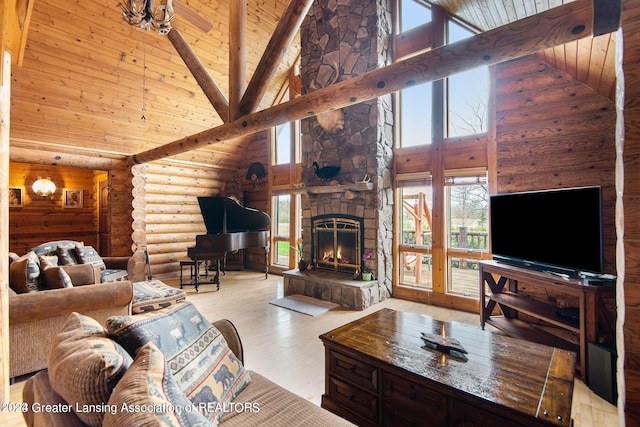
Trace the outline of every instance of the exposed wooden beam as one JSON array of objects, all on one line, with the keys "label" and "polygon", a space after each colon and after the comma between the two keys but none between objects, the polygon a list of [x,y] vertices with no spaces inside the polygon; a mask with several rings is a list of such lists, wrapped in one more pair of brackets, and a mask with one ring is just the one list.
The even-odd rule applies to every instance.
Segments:
[{"label": "exposed wooden beam", "polygon": [[358,103],[401,90],[414,85],[444,78],[451,75],[481,66],[490,65],[532,54],[543,49],[564,44],[591,35],[593,26],[593,8],[591,0],[578,0],[455,43],[438,48],[324,88],[261,111],[241,117],[234,121],[132,156],[128,160],[133,163],[142,163],[157,160],[226,140],[252,134],[278,125]]},{"label": "exposed wooden beam", "polygon": [[168,38],[194,77],[208,99],[221,118],[225,123],[229,121],[229,104],[225,97],[188,44],[178,30],[174,28],[168,34]]},{"label": "exposed wooden beam", "polygon": [[247,9],[245,0],[231,0],[230,5],[230,20],[229,24],[230,28],[229,41],[229,116],[230,120],[234,120],[240,116],[240,103],[247,85],[246,80],[246,17]]},{"label": "exposed wooden beam", "polygon": [[269,85],[297,31],[298,31],[314,0],[292,0],[285,13],[278,22],[277,26],[253,75],[245,93],[240,103],[239,114],[246,115],[256,111]]},{"label": "exposed wooden beam", "polygon": [[[1,31],[0,35],[1,39],[0,43],[3,48],[11,52],[12,63],[21,67],[25,51],[27,36],[33,8],[35,0],[1,0],[0,5],[2,12],[0,13]],[[3,61],[0,61],[0,72],[3,66]]]}]

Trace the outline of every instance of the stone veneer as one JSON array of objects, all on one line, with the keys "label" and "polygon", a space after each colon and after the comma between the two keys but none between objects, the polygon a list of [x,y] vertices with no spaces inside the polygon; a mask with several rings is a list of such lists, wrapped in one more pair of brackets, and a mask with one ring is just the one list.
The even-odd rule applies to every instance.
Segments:
[{"label": "stone veneer", "polygon": [[[371,191],[343,191],[337,187],[335,193],[305,193],[302,202],[302,235],[305,242],[305,260],[311,258],[311,217],[328,214],[357,216],[364,218],[364,241],[363,254],[372,251],[374,256],[365,262],[366,267],[374,273],[375,280],[362,287],[344,287],[344,282],[354,282],[348,275],[339,275],[334,281],[337,294],[343,295],[359,288],[357,300],[369,300],[355,305],[366,307],[390,297],[393,266],[392,252],[393,212],[392,175],[393,121],[391,95],[343,108],[345,125],[343,130],[333,133],[323,130],[315,116],[301,122],[302,144],[302,180],[306,187],[341,184],[346,185],[368,178],[374,184]],[[301,79],[304,92],[335,82],[345,80],[389,64],[391,60],[390,42],[392,33],[391,4],[389,0],[317,0],[311,8],[301,27]],[[316,178],[312,164],[315,160],[322,166],[334,165],[342,168],[331,184]],[[323,277],[317,277],[318,286],[311,285],[313,276],[325,274],[320,272],[312,272],[304,278],[305,285],[314,288],[311,296],[332,294],[330,300],[339,299],[326,289],[326,283],[332,282]]]},{"label": "stone veneer", "polygon": [[356,280],[350,279],[348,275],[325,271],[301,272],[297,269],[288,271],[284,273],[284,295],[287,296],[294,294],[299,294],[338,304],[344,307],[356,310],[363,310],[369,307],[378,300],[374,295],[377,293],[378,283],[374,281],[368,281]]}]

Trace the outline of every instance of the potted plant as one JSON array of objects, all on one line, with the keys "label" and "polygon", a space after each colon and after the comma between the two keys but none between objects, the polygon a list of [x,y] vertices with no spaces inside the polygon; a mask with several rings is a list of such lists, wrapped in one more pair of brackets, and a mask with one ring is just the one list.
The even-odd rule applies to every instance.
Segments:
[{"label": "potted plant", "polygon": [[362,280],[364,281],[368,281],[372,280],[373,276],[371,270],[370,272],[366,266],[365,261],[373,257],[373,251],[370,251],[363,254],[362,259],[362,266],[361,264],[362,270]]},{"label": "potted plant", "polygon": [[299,269],[301,272],[306,270],[307,268],[307,262],[303,259],[304,257],[304,244],[302,238],[298,238],[296,242],[296,246],[289,246],[293,249],[296,250],[299,259],[298,264]]}]

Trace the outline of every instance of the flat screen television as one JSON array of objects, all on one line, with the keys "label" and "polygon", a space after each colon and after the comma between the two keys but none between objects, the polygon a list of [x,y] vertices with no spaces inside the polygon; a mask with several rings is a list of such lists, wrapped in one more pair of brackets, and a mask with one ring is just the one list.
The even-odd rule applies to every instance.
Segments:
[{"label": "flat screen television", "polygon": [[490,240],[494,260],[528,268],[576,277],[582,273],[603,274],[602,192],[599,186],[586,187],[494,195],[490,197]]}]

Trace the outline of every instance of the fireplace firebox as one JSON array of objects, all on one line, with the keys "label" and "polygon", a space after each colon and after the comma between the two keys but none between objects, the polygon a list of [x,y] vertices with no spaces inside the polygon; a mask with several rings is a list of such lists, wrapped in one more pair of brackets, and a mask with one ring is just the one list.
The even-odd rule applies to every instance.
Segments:
[{"label": "fireplace firebox", "polygon": [[363,240],[363,218],[328,215],[323,215],[312,218],[312,258],[316,269],[353,274],[361,269]]}]

